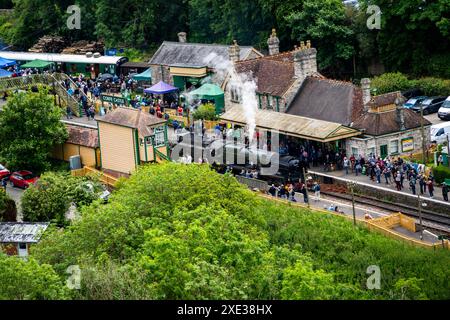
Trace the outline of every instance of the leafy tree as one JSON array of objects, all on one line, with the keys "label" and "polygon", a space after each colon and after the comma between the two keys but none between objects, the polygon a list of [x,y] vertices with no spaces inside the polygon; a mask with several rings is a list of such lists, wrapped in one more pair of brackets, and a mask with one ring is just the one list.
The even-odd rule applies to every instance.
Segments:
[{"label": "leafy tree", "polygon": [[293,12],[286,17],[287,22],[292,26],[292,38],[301,41],[311,40],[313,45],[318,49],[318,61],[321,68],[336,71],[337,66],[341,65],[353,56],[354,52],[352,41],[353,31],[347,24],[344,6],[340,0],[304,0],[301,11]]},{"label": "leafy tree", "polygon": [[87,205],[96,199],[101,187],[98,181],[79,177],[73,177],[66,173],[57,173],[47,172],[41,176],[36,185],[28,188],[23,195],[21,203],[23,216],[25,221],[41,222],[44,221],[55,221],[58,225],[63,225],[67,223],[65,215],[71,203],[75,203],[78,206]]},{"label": "leafy tree", "polygon": [[213,104],[201,104],[193,114],[194,119],[197,120],[201,119],[202,120],[216,120],[217,118],[215,107]]},{"label": "leafy tree", "polygon": [[29,258],[27,262],[17,256],[9,257],[0,252],[0,300],[26,300],[35,299],[39,300],[58,299],[66,299],[69,297],[67,288],[63,284],[61,280],[50,265],[39,265],[33,258]]},{"label": "leafy tree", "polygon": [[[73,293],[73,298],[118,299],[281,299],[389,299],[400,292],[394,285],[401,279],[424,279],[421,285],[423,294],[430,299],[444,299],[449,297],[448,288],[449,271],[445,266],[450,262],[448,252],[415,248],[359,227],[355,228],[347,219],[300,209],[258,198],[229,175],[217,175],[206,165],[185,165],[171,163],[162,165],[147,165],[140,168],[113,193],[108,204],[102,205],[97,202],[82,208],[82,217],[63,230],[47,231],[38,245],[34,247],[33,254],[38,261],[52,265],[62,278],[68,265],[79,264],[82,272],[81,290]],[[366,290],[367,267],[374,264],[380,266],[382,271],[382,290]],[[419,297],[410,284],[408,297]]]},{"label": "leafy tree", "polygon": [[62,111],[54,104],[53,99],[42,87],[37,93],[26,93],[20,92],[10,97],[0,116],[0,141],[2,141],[2,147],[0,150],[0,158],[7,162],[10,168],[17,169],[31,169],[39,172],[45,169],[49,165],[48,158],[53,146],[57,144],[62,143],[66,140],[68,135],[64,124],[60,122]]},{"label": "leafy tree", "polygon": [[10,222],[14,222],[16,221],[17,211],[15,201],[8,196],[3,190],[0,190],[0,222],[3,221]]}]

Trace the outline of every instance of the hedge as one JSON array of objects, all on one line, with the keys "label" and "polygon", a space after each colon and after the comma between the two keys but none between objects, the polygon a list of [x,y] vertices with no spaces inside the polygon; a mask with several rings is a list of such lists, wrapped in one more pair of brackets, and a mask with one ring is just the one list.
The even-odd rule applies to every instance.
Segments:
[{"label": "hedge", "polygon": [[446,178],[447,179],[450,179],[450,168],[449,168],[445,166],[441,165],[439,166],[433,167],[433,175],[435,179],[435,182],[440,184],[444,182]]},{"label": "hedge", "polygon": [[372,93],[376,95],[397,91],[403,91],[414,88],[420,89],[428,96],[450,96],[450,79],[445,79],[428,77],[417,79],[408,79],[407,76],[399,72],[395,73],[386,73],[372,79],[371,86]]}]

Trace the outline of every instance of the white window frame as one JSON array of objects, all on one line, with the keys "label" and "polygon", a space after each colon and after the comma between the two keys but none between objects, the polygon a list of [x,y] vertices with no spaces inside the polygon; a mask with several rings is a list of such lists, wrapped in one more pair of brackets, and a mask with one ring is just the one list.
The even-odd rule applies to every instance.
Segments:
[{"label": "white window frame", "polygon": [[[395,155],[400,154],[400,146],[399,139],[394,139],[389,141],[389,154],[391,155]],[[398,149],[394,152],[392,149],[392,143],[395,142],[396,142],[396,149]]]},{"label": "white window frame", "polygon": [[[356,158],[359,154],[359,148],[353,147],[351,147],[351,154],[355,156]],[[356,153],[354,153],[354,150],[356,150]]]}]

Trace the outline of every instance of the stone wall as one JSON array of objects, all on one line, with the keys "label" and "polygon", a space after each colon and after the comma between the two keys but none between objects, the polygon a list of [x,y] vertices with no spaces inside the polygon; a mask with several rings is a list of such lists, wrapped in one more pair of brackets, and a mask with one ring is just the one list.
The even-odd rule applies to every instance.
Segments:
[{"label": "stone wall", "polygon": [[[348,155],[352,155],[352,148],[358,148],[359,154],[363,155],[368,156],[371,148],[375,148],[375,153],[377,156],[380,155],[380,146],[384,145],[388,145],[388,155],[408,155],[414,153],[421,152],[422,148],[422,144],[421,131],[419,127],[415,129],[409,130],[394,133],[389,135],[376,137],[369,137],[369,139],[363,139],[353,138],[347,139],[346,144],[346,151]],[[402,147],[401,140],[410,137],[414,138],[414,150],[402,152]],[[395,154],[391,154],[390,146],[390,142],[397,139],[399,153]],[[425,133],[426,144],[429,144],[430,140],[430,131],[429,127],[424,129]]]},{"label": "stone wall", "polygon": [[153,65],[151,66],[152,78],[152,83],[155,84],[162,80],[166,83],[173,85],[173,78],[170,73],[170,68],[167,66]]}]

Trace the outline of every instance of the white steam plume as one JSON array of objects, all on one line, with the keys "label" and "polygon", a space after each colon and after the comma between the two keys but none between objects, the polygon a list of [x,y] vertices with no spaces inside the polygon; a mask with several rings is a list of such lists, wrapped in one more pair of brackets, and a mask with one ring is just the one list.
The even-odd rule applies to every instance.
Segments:
[{"label": "white steam plume", "polygon": [[228,84],[230,87],[234,87],[238,89],[242,100],[241,106],[243,109],[247,124],[248,125],[249,141],[250,146],[255,145],[252,143],[254,137],[256,125],[256,121],[255,117],[257,108],[256,91],[256,83],[251,75],[241,74],[237,73],[232,62],[214,53],[210,53],[203,61],[206,65],[212,66],[215,70],[215,78],[223,81],[227,76],[229,77]]}]

